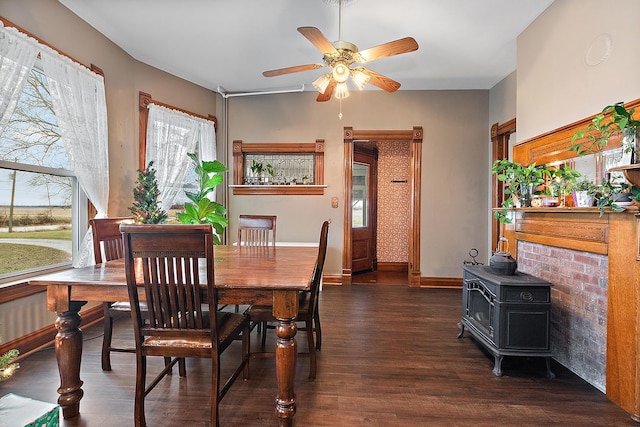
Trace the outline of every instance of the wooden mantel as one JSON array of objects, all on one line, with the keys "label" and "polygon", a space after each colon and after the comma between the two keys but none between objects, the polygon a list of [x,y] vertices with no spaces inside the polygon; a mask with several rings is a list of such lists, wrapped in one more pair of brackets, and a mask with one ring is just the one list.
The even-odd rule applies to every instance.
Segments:
[{"label": "wooden mantel", "polygon": [[512,211],[512,223],[504,226],[503,234],[509,241],[509,247],[517,248],[517,241],[528,242],[606,255],[608,262],[606,379],[606,394],[609,399],[631,414],[636,421],[640,421],[640,214],[636,206],[622,213],[606,212],[601,216],[598,208],[532,208],[516,209]]},{"label": "wooden mantel", "polygon": [[[606,351],[606,394],[609,399],[631,414],[633,419],[640,422],[640,214],[636,205],[619,214],[607,210],[602,216],[598,208],[528,208],[511,210],[512,224],[503,224],[503,234],[509,241],[509,247],[517,248],[518,241],[593,253],[605,256],[608,264]],[[523,165],[535,164],[548,164],[560,161],[566,161],[577,155],[569,149],[572,137],[575,132],[588,126],[594,115],[526,140],[513,147],[512,160]],[[628,180],[636,185],[640,183],[640,164],[620,168]],[[626,103],[626,108],[640,110],[640,98]],[[610,140],[607,149],[621,146],[620,137],[616,136]],[[512,249],[512,253],[517,257],[517,249]]]}]

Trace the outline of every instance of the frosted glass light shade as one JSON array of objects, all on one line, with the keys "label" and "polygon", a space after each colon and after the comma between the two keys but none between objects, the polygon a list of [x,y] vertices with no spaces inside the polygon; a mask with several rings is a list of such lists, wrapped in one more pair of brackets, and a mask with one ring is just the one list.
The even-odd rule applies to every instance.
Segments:
[{"label": "frosted glass light shade", "polygon": [[322,75],[311,84],[321,93],[324,93],[328,86],[331,80],[331,75],[329,72],[328,74],[324,74]]},{"label": "frosted glass light shade", "polygon": [[370,76],[359,70],[352,70],[352,71],[351,75],[353,80],[356,84],[358,88],[362,90],[370,80]]},{"label": "frosted glass light shade", "polygon": [[337,99],[341,99],[345,98],[349,96],[349,92],[346,83],[339,83],[336,85],[335,92],[335,98]]},{"label": "frosted glass light shade", "polygon": [[350,72],[348,66],[341,62],[340,62],[335,65],[335,66],[333,70],[333,76],[337,83],[344,83],[348,79]]}]

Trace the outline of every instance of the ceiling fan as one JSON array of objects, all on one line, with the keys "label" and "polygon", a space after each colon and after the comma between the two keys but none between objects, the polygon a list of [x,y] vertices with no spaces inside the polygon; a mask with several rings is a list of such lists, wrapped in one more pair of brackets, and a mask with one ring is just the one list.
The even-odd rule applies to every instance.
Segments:
[{"label": "ceiling fan", "polygon": [[314,27],[300,27],[296,29],[322,52],[324,64],[318,63],[301,65],[266,71],[262,72],[265,77],[271,77],[298,72],[318,69],[327,66],[332,68],[331,72],[324,74],[313,82],[313,86],[320,92],[317,98],[318,102],[328,101],[334,93],[337,99],[346,98],[349,94],[346,82],[350,76],[357,86],[361,89],[370,83],[388,92],[394,92],[400,87],[400,83],[364,67],[357,65],[375,60],[418,50],[418,43],[411,37],[407,37],[379,45],[360,51],[355,44],[342,40],[342,0],[339,1],[339,40],[331,43],[320,30]]}]

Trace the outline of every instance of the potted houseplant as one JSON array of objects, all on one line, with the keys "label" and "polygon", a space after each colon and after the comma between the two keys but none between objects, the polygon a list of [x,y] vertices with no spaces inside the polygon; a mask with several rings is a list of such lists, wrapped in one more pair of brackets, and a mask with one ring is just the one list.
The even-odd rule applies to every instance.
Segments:
[{"label": "potted houseplant", "polygon": [[250,167],[253,177],[253,183],[261,183],[262,179],[261,180],[264,167],[262,163],[257,161],[254,158]]},{"label": "potted houseplant", "polygon": [[185,192],[186,196],[192,203],[187,202],[184,205],[185,212],[178,213],[177,218],[183,224],[211,224],[214,230],[213,238],[216,245],[220,245],[221,241],[219,236],[223,234],[224,228],[228,226],[228,220],[225,216],[227,212],[226,208],[221,204],[209,199],[216,186],[223,182],[223,173],[227,171],[226,166],[217,160],[213,161],[199,161],[195,153],[187,153],[188,157],[192,160],[195,165],[195,170],[197,177],[199,191],[197,193]]},{"label": "potted houseplant", "polygon": [[593,196],[596,190],[596,186],[595,183],[585,178],[577,182],[574,186],[572,192],[573,201],[575,207],[589,207],[593,206],[594,199]]},{"label": "potted houseplant", "polygon": [[272,165],[271,164],[267,164],[266,167],[266,171],[269,176],[267,183],[269,183],[269,181],[273,183],[275,176],[275,171]]},{"label": "potted houseplant", "polygon": [[640,205],[640,187],[634,186],[636,185],[631,185],[629,188],[629,195],[630,199],[634,204],[639,205]]},{"label": "potted houseplant", "polygon": [[539,192],[538,188],[550,176],[550,172],[546,165],[537,165],[533,163],[527,166],[524,166],[506,159],[494,161],[492,168],[492,173],[496,176],[498,180],[504,182],[504,192],[506,197],[502,204],[504,209],[494,213],[494,217],[498,219],[502,222],[511,222],[506,215],[506,209],[517,207],[530,207],[533,194]]},{"label": "potted houseplant", "polygon": [[596,206],[599,208],[601,217],[604,213],[605,208],[609,207],[612,211],[617,212],[625,210],[615,202],[617,198],[624,188],[628,187],[626,184],[622,185],[615,185],[608,180],[604,179],[601,184],[596,186],[592,191]]},{"label": "potted houseplant", "polygon": [[565,198],[568,193],[576,184],[577,180],[581,175],[578,171],[566,165],[562,165],[558,167],[550,169],[550,187],[552,192],[552,196],[558,197],[559,201],[559,206],[565,206]]},{"label": "potted houseplant", "polygon": [[638,137],[637,132],[640,125],[640,120],[634,119],[635,109],[632,108],[627,110],[623,102],[619,102],[608,107],[613,109],[612,120],[620,130],[622,133],[622,144],[624,152],[631,153],[630,163],[635,163],[640,162],[640,140]]},{"label": "potted houseplant", "polygon": [[602,152],[612,137],[618,134],[622,133],[624,151],[631,154],[632,159],[636,151],[640,151],[636,147],[638,142],[637,133],[637,129],[640,125],[640,121],[633,118],[636,109],[626,109],[623,102],[619,102],[614,104],[604,107],[602,111],[593,118],[587,128],[579,130],[572,136],[570,150],[576,152],[579,156],[583,156],[587,154],[593,154],[596,162],[596,182],[600,182],[604,177],[604,164]]}]

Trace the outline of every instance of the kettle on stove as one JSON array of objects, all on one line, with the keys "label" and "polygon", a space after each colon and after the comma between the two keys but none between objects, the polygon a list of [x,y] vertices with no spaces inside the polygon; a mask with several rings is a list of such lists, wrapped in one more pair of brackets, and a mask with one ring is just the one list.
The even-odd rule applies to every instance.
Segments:
[{"label": "kettle on stove", "polygon": [[498,247],[489,260],[489,264],[490,268],[494,273],[502,275],[513,275],[517,269],[517,262],[508,251],[508,241],[505,237],[500,237],[498,243]]}]

